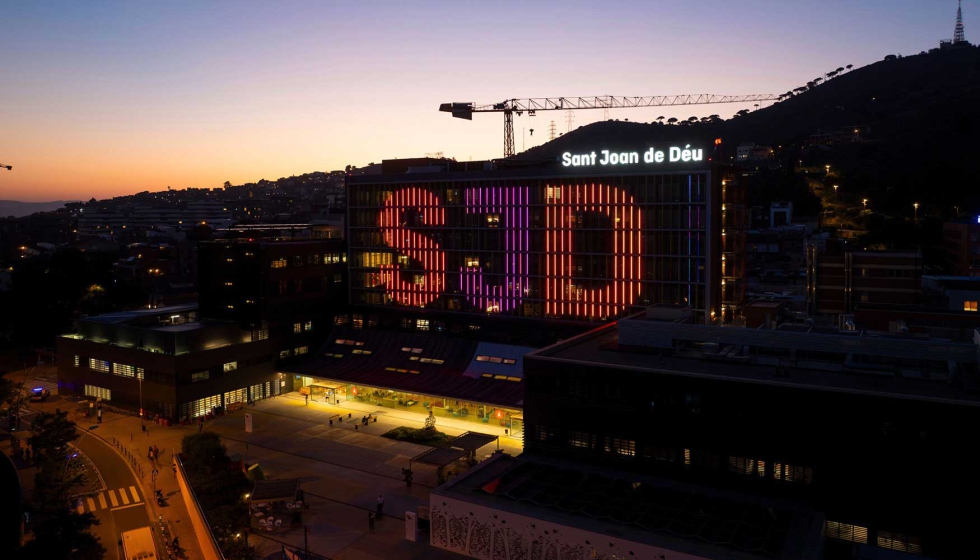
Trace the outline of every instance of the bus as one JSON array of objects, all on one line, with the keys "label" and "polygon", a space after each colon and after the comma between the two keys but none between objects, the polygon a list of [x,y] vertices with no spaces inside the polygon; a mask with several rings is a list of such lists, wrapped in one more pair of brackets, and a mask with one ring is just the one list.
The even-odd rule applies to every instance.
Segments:
[{"label": "bus", "polygon": [[122,539],[125,560],[154,560],[158,558],[151,529],[148,526],[134,530],[128,531],[122,533]]}]

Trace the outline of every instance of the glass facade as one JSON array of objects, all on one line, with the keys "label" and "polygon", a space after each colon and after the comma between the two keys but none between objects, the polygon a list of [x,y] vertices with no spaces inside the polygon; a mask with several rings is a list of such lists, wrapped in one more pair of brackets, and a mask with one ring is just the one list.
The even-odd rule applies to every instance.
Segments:
[{"label": "glass facade", "polygon": [[710,178],[707,172],[603,177],[384,183],[356,182],[350,186],[349,215],[351,266],[351,304],[362,305],[422,307],[441,311],[580,320],[601,320],[627,314],[656,303],[682,303],[703,314],[708,308]]}]

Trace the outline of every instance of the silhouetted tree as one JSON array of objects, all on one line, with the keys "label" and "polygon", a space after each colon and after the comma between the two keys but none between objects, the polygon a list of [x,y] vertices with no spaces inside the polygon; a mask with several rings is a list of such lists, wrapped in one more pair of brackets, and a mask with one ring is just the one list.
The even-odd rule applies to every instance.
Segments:
[{"label": "silhouetted tree", "polygon": [[672,125],[678,122],[678,119],[673,117],[667,120],[668,124]]}]

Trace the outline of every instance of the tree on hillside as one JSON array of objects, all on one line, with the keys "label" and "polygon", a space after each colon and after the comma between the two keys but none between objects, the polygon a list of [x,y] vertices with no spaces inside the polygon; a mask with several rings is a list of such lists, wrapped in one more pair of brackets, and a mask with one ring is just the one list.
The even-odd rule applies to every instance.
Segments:
[{"label": "tree on hillside", "polygon": [[678,119],[673,117],[667,120],[668,124],[672,125],[678,122]]},{"label": "tree on hillside", "polygon": [[851,70],[853,66],[852,64],[847,64],[845,68],[849,71]]},{"label": "tree on hillside", "polygon": [[662,123],[665,118],[664,116],[660,116],[656,119],[658,122],[658,123],[662,124]]}]

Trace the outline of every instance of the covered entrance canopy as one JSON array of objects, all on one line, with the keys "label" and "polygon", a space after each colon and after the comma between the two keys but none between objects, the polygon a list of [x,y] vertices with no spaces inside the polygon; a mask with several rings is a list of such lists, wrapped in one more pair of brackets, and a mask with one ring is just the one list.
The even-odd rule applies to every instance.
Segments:
[{"label": "covered entrance canopy", "polygon": [[411,469],[412,462],[432,465],[441,469],[468,455],[468,451],[444,447],[439,447],[428,450],[410,459],[409,468]]},{"label": "covered entrance canopy", "polygon": [[346,385],[340,383],[325,381],[315,381],[308,386],[332,390],[337,390],[342,388]]},{"label": "covered entrance canopy", "polygon": [[464,450],[470,454],[487,444],[498,441],[499,436],[492,435],[476,432],[466,432],[445,443],[445,447]]},{"label": "covered entrance canopy", "polygon": [[249,499],[252,504],[257,504],[273,502],[291,502],[296,500],[299,487],[299,479],[285,479],[281,480],[262,480],[256,481],[251,495]]}]

